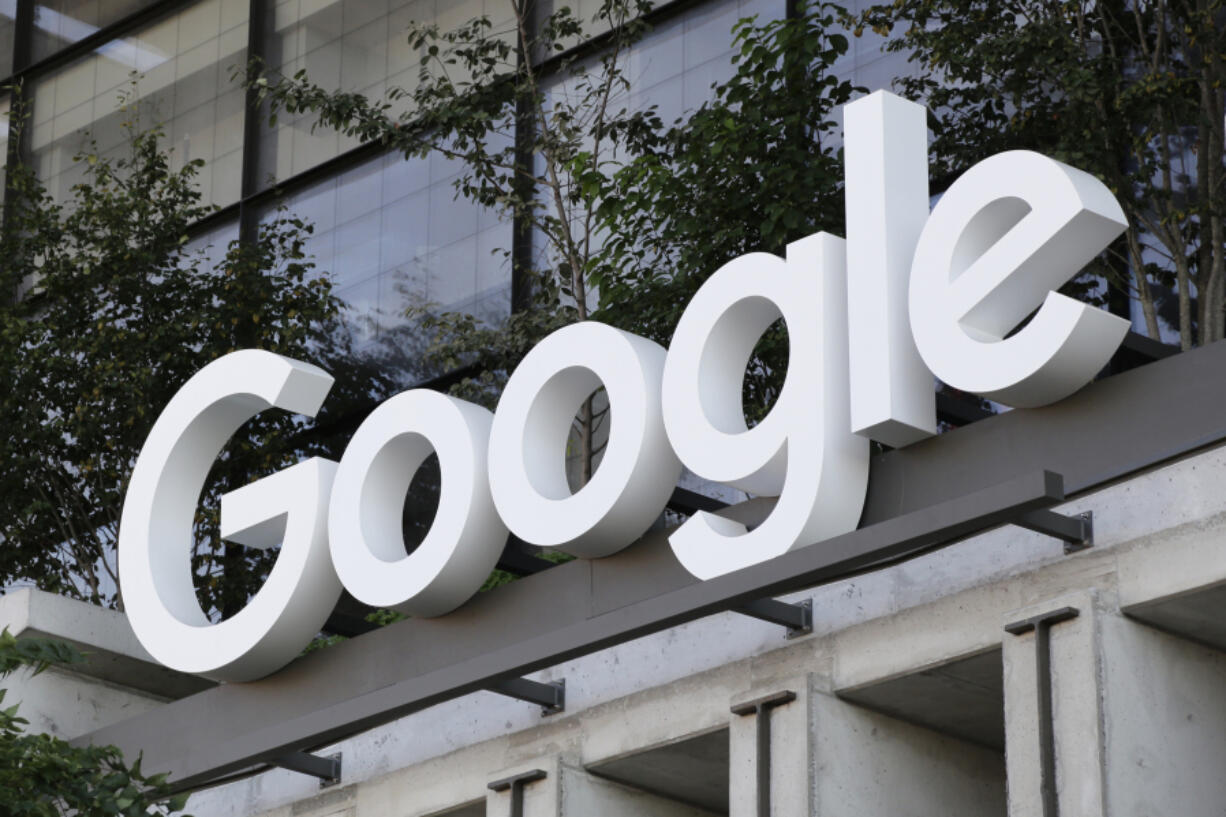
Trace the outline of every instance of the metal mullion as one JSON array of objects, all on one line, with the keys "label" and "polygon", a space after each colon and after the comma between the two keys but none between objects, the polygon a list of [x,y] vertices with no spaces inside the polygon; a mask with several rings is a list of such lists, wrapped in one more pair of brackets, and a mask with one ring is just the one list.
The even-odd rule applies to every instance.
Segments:
[{"label": "metal mullion", "polygon": [[[9,201],[8,190],[11,183],[11,175],[10,170],[21,162],[21,154],[19,142],[23,131],[18,124],[17,108],[20,101],[18,88],[14,87],[9,89],[8,96],[9,104],[8,139],[6,151],[5,183],[0,191],[0,230],[9,220]],[[6,293],[2,297],[7,299],[10,295]]]},{"label": "metal mullion", "polygon": [[[258,209],[250,203],[250,198],[259,188],[259,159],[262,133],[262,109],[256,89],[248,86],[245,95],[243,130],[242,165],[238,208],[239,228],[239,240],[245,242],[254,241],[258,224]],[[268,28],[266,24],[272,12],[272,6],[262,0],[250,0],[248,15],[248,38],[246,59],[249,65],[254,58],[265,58]]]},{"label": "metal mullion", "polygon": [[[14,72],[0,84],[9,84],[42,76],[92,53],[105,44],[192,3],[197,0],[163,0],[163,1],[138,10],[119,20],[35,63],[18,68],[16,58]],[[22,2],[28,2],[31,10],[30,26],[24,33],[18,27],[14,37],[25,39],[24,47],[29,48],[33,32],[33,0],[19,0],[18,13],[20,17]],[[18,45],[15,39],[15,52]]]},{"label": "metal mullion", "polygon": [[[512,313],[525,311],[530,307],[531,295],[528,271],[533,265],[533,220],[520,212],[512,215],[511,271],[511,300],[510,309]],[[536,127],[532,112],[532,101],[521,96],[516,101],[516,111],[514,120],[515,164],[525,174],[513,182],[518,194],[526,201],[535,197],[535,155],[532,148]],[[538,34],[538,0],[519,0],[526,28],[534,39]],[[533,54],[527,53],[531,43],[523,44],[517,50],[517,70],[523,70],[526,63],[531,67]]]},{"label": "metal mullion", "polygon": [[[24,103],[26,96],[23,84],[9,80],[9,106],[8,141],[5,160],[6,166],[5,183],[0,204],[0,217],[5,221],[9,219],[8,191],[11,179],[8,169],[25,163],[30,158],[29,143],[29,129],[24,127],[23,116],[26,107]],[[14,22],[14,36],[12,62],[9,67],[13,77],[29,63],[34,17],[34,0],[18,0]]]},{"label": "metal mullion", "polygon": [[27,68],[32,56],[31,52],[33,35],[34,11],[34,0],[18,0],[14,22],[14,37],[11,70],[12,76],[16,76]]}]

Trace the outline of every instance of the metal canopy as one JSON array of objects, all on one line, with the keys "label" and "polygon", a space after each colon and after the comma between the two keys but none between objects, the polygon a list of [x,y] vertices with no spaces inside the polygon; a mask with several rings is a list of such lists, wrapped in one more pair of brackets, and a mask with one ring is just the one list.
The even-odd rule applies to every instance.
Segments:
[{"label": "metal canopy", "polygon": [[[441,618],[404,620],[301,658],[269,678],[250,683],[221,685],[79,738],[76,743],[115,744],[131,757],[143,751],[147,771],[169,771],[174,786],[185,790],[297,751],[311,750],[432,705],[577,656],[763,598],[813,586],[937,548],[972,534],[1019,518],[1148,467],[1226,439],[1226,344],[1216,344],[1099,381],[1060,403],[1040,409],[1012,411],[873,459],[867,502],[859,530],[708,582],[698,582],[674,560],[663,532],[650,534],[620,554],[600,560],[577,560],[481,594],[457,611]],[[765,514],[770,504],[755,499],[725,512],[748,521]]]}]

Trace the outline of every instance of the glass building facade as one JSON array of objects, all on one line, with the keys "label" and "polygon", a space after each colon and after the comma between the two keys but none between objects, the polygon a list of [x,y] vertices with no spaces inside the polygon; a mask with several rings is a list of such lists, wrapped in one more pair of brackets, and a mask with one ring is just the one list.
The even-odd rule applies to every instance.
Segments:
[{"label": "glass building facade", "polygon": [[[9,76],[0,116],[17,106],[11,89],[19,86],[26,123],[0,129],[9,141],[4,155],[31,163],[52,195],[63,199],[82,176],[81,151],[115,154],[125,146],[124,128],[133,118],[161,128],[175,168],[203,159],[198,181],[204,199],[220,208],[200,229],[196,244],[239,238],[282,205],[315,225],[309,248],[321,274],[331,277],[359,344],[376,343],[390,328],[404,328],[406,306],[426,304],[445,310],[465,310],[493,323],[509,314],[513,304],[510,253],[515,226],[459,196],[453,186],[460,168],[442,158],[408,159],[315,125],[311,115],[283,116],[274,124],[252,105],[236,76],[252,56],[288,76],[302,69],[319,85],[382,97],[391,87],[410,88],[416,80],[418,57],[404,35],[410,21],[434,23],[446,31],[480,14],[505,27],[513,17],[507,0],[0,0],[0,74]],[[685,0],[658,5],[651,30],[626,57],[630,108],[656,106],[665,123],[710,99],[712,84],[732,75],[731,28],[742,17],[776,18],[788,14],[788,0]],[[845,72],[871,73],[880,62],[880,52],[856,41]],[[600,4],[584,0],[573,7],[589,20]],[[550,11],[550,0],[539,0],[541,11]],[[549,92],[566,93],[559,82]]]}]

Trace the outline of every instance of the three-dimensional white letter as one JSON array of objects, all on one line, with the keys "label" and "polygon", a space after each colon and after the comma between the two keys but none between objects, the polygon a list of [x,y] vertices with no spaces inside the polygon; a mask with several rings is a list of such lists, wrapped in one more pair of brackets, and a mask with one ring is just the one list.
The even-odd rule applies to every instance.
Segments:
[{"label": "three-dimensional white letter", "polygon": [[[702,511],[672,534],[669,540],[680,562],[697,577],[708,580],[856,528],[867,487],[869,441],[851,432],[847,397],[848,375],[845,248],[843,240],[823,232],[788,245],[786,260],[762,252],[742,256],[723,266],[703,284],[681,317],[670,347],[664,371],[663,412],[670,442],[683,463],[701,477],[779,499],[770,516],[751,532],[740,523]],[[765,330],[782,317],[789,335],[789,362],[782,390],[766,418],[748,430],[742,407],[742,380],[754,346]]]}]

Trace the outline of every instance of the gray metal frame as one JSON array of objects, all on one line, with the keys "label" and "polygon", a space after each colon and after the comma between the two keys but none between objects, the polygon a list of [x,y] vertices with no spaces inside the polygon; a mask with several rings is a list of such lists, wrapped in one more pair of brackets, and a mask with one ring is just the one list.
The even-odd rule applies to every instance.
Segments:
[{"label": "gray metal frame", "polygon": [[[115,744],[132,757],[143,751],[147,771],[168,771],[179,789],[192,788],[292,753],[323,746],[419,710],[580,655],[760,599],[821,584],[933,550],[974,533],[1023,518],[1028,513],[1226,439],[1226,344],[1216,344],[1099,381],[1063,402],[1042,409],[1013,411],[874,458],[861,529],[710,581],[698,582],[676,562],[662,532],[652,533],[618,555],[598,560],[577,560],[478,595],[458,611],[436,619],[407,619],[301,658],[273,676],[253,683],[221,685],[87,735],[76,743]],[[754,500],[726,511],[743,519],[764,513],[768,503]]]}]

